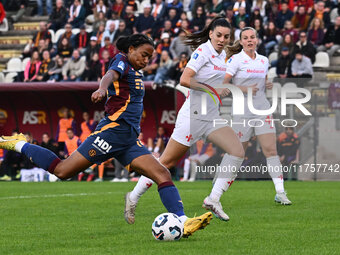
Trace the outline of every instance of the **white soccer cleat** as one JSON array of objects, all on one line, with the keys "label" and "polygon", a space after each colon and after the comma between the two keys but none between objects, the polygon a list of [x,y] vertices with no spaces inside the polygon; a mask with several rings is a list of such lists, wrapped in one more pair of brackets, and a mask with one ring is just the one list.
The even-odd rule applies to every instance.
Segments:
[{"label": "white soccer cleat", "polygon": [[229,220],[229,216],[223,211],[223,208],[220,202],[218,201],[219,202],[213,201],[209,196],[205,198],[203,203],[202,206],[204,208],[211,211],[215,216],[216,217],[224,221],[228,221]]},{"label": "white soccer cleat", "polygon": [[286,194],[286,192],[279,192],[281,193],[277,193],[275,197],[275,202],[280,203],[282,205],[291,205],[292,203],[288,198]]},{"label": "white soccer cleat", "polygon": [[128,224],[134,224],[135,220],[135,212],[137,204],[138,203],[133,203],[130,199],[130,193],[132,192],[128,192],[125,196],[125,208],[124,215],[125,219]]}]

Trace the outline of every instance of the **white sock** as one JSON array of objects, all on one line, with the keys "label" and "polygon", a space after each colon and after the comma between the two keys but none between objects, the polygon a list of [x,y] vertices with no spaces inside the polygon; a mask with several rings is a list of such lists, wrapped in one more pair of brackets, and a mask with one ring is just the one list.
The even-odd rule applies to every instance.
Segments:
[{"label": "white sock", "polygon": [[20,141],[16,143],[15,147],[15,151],[21,153],[22,147],[27,143],[24,141]]},{"label": "white sock", "polygon": [[214,184],[213,188],[209,196],[213,201],[219,201],[222,195],[231,185],[235,179],[237,175],[237,173],[244,159],[235,156],[229,155],[226,153],[224,156],[220,165],[220,170],[216,173],[217,177]]},{"label": "white sock", "polygon": [[188,218],[186,215],[181,216],[179,217],[180,221],[184,224],[185,222]]},{"label": "white sock", "polygon": [[154,152],[157,153],[158,153],[160,148],[157,146],[154,148]]},{"label": "white sock", "polygon": [[183,174],[183,178],[184,180],[188,180],[189,174],[190,165],[190,161],[189,159],[185,159],[184,163]]},{"label": "white sock", "polygon": [[148,147],[148,149],[151,153],[152,150],[152,147]]},{"label": "white sock", "polygon": [[150,179],[144,176],[141,176],[138,181],[132,192],[130,194],[130,200],[135,203],[137,203],[140,197],[151,187],[154,182]]},{"label": "white sock", "polygon": [[271,177],[272,177],[273,183],[274,183],[276,192],[279,193],[284,192],[284,183],[282,169],[280,161],[278,156],[271,156],[273,157],[266,158],[267,162],[268,172]]}]

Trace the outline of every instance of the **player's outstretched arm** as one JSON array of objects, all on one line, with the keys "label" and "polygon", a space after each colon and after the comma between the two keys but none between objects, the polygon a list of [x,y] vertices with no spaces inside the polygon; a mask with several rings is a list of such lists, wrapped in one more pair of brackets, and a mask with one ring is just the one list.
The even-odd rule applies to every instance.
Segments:
[{"label": "player's outstretched arm", "polygon": [[111,84],[119,79],[119,73],[113,70],[109,70],[103,77],[100,82],[99,88],[94,92],[93,93],[91,97],[92,102],[96,103],[102,101],[106,96],[107,90],[110,85]]}]

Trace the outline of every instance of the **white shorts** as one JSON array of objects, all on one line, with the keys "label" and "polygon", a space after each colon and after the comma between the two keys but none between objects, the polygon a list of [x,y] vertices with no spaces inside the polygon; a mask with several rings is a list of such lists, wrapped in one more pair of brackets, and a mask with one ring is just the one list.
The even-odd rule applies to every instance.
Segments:
[{"label": "white shorts", "polygon": [[194,144],[201,139],[206,140],[209,135],[213,132],[221,128],[228,126],[227,124],[221,124],[214,126],[214,121],[205,121],[197,119],[193,119],[189,117],[183,116],[183,114],[178,114],[176,122],[175,127],[171,136],[171,138],[185,146],[189,147]]},{"label": "white shorts", "polygon": [[250,140],[252,136],[256,136],[264,134],[272,133],[276,133],[276,131],[274,123],[272,120],[272,115],[269,115],[265,116],[258,116],[249,118],[242,116],[234,116],[231,125],[232,129],[234,130],[236,134],[239,138],[241,142],[245,142]]}]

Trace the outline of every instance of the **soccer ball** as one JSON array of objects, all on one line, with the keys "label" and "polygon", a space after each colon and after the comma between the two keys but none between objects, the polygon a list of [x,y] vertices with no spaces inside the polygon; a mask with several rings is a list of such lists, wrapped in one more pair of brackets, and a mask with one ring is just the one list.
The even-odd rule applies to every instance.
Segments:
[{"label": "soccer ball", "polygon": [[183,234],[184,226],[184,225],[181,221],[178,216],[172,213],[165,213],[158,215],[155,219],[152,225],[152,233],[154,237],[156,240],[165,241],[169,241],[180,240]]}]

